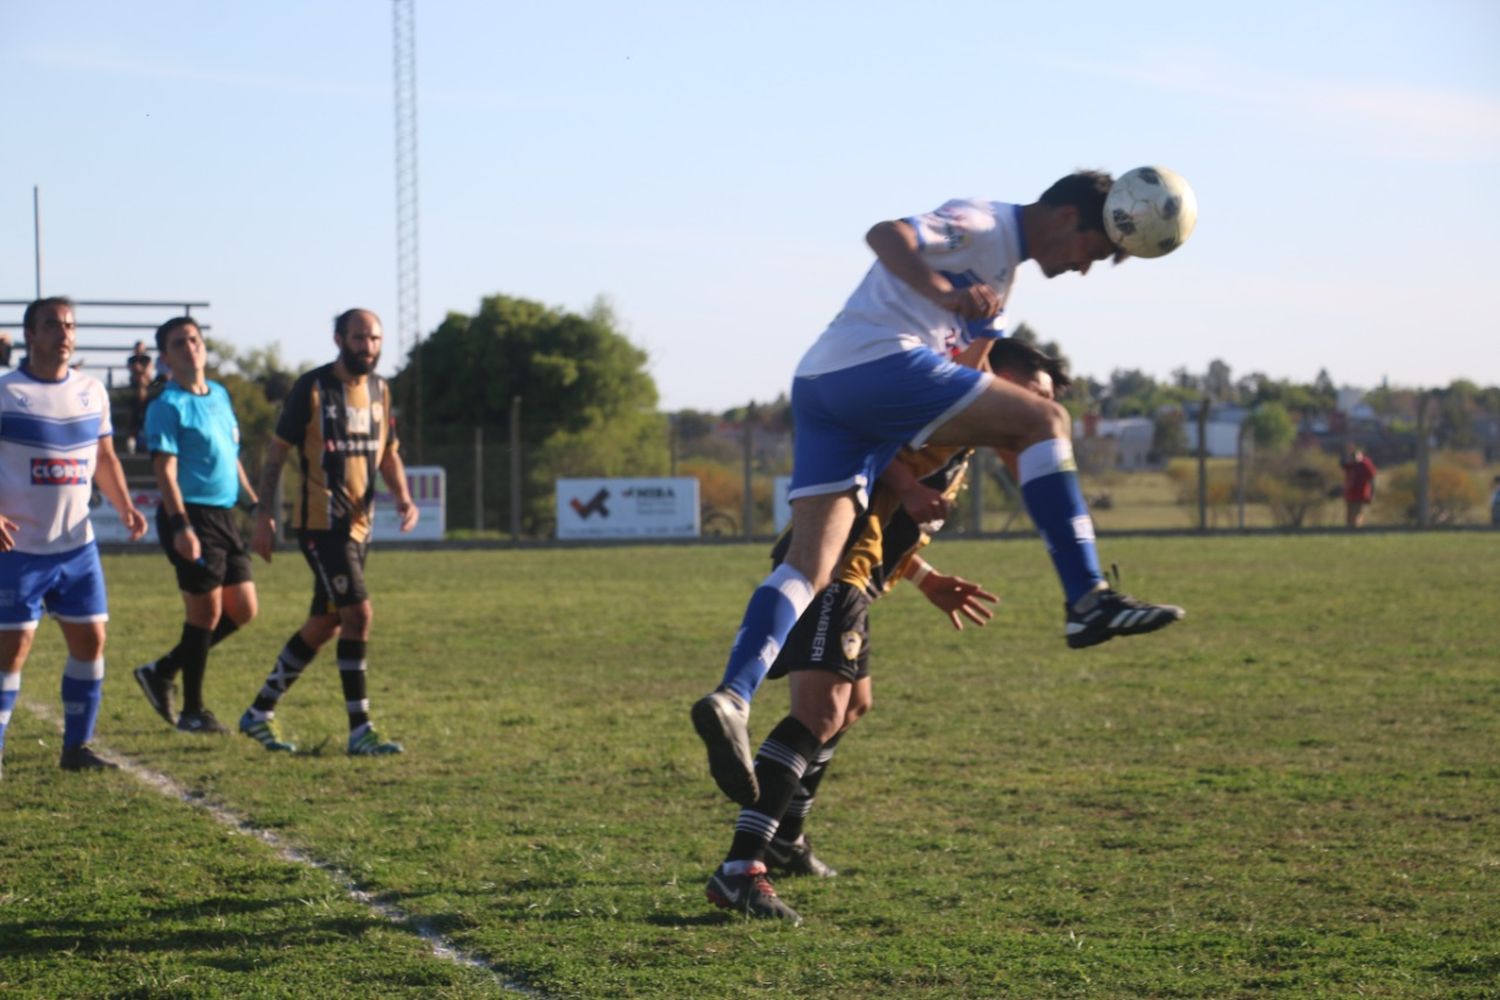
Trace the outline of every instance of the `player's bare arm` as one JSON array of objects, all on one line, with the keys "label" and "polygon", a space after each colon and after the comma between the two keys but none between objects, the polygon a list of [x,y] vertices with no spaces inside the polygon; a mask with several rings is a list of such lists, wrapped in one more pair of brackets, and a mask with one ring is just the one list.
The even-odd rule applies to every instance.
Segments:
[{"label": "player's bare arm", "polygon": [[918,556],[914,556],[908,563],[904,578],[911,580],[931,603],[944,612],[955,629],[963,630],[963,617],[979,627],[983,627],[993,616],[993,609],[987,605],[999,602],[999,597],[983,589],[982,585],[959,577],[940,573]]},{"label": "player's bare arm", "polygon": [[201,555],[201,544],[192,526],[187,519],[185,504],[177,482],[177,455],[157,451],[153,456],[153,469],[160,494],[162,507],[167,516],[169,528],[173,532],[172,545],[177,554],[188,561],[196,561]]},{"label": "player's bare arm", "polygon": [[257,508],[259,503],[258,494],[250,480],[242,462],[237,458],[236,467],[240,490],[252,511]]},{"label": "player's bare arm", "polygon": [[146,531],[148,526],[145,516],[132,504],[125,475],[114,448],[112,436],[104,436],[99,439],[96,461],[95,484],[119,514],[131,541],[138,540]]},{"label": "player's bare arm", "polygon": [[901,461],[893,460],[879,476],[880,483],[896,492],[906,512],[916,523],[921,524],[946,518],[950,507],[941,492],[923,484],[913,471]]},{"label": "player's bare arm", "polygon": [[419,510],[411,498],[409,487],[404,470],[404,464],[398,452],[393,448],[387,450],[379,465],[382,477],[394,496],[401,532],[410,532],[416,525],[419,518]]},{"label": "player's bare arm", "polygon": [[999,313],[1000,303],[997,293],[987,285],[977,284],[956,290],[948,279],[928,265],[920,255],[916,233],[908,223],[900,220],[880,222],[867,233],[866,241],[882,264],[895,276],[926,298],[966,319],[989,319]]},{"label": "player's bare arm", "polygon": [[291,446],[277,438],[273,438],[267,449],[267,456],[261,472],[258,496],[268,498],[267,503],[258,508],[250,549],[266,561],[271,562],[276,540],[276,524],[273,498],[277,496],[283,466]]},{"label": "player's bare arm", "polygon": [[19,525],[0,513],[0,552],[7,552],[13,550],[15,543],[14,532],[18,530]]}]

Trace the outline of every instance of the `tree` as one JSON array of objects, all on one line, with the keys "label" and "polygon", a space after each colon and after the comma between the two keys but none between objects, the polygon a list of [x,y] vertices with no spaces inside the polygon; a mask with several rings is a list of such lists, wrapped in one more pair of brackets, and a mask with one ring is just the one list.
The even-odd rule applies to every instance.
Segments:
[{"label": "tree", "polygon": [[1249,418],[1254,441],[1257,447],[1272,451],[1281,451],[1291,444],[1296,435],[1296,426],[1285,406],[1278,402],[1270,401],[1256,406]]},{"label": "tree", "polygon": [[527,520],[540,523],[552,503],[554,479],[564,476],[652,475],[667,471],[667,424],[656,411],[658,391],[645,366],[649,356],[621,333],[611,306],[601,298],[583,315],[498,293],[483,299],[476,315],[450,312],[441,325],[414,348],[393,380],[393,391],[409,437],[416,433],[410,414],[420,377],[423,433],[488,426],[509,432],[513,398],[522,400],[518,431],[523,449]]}]

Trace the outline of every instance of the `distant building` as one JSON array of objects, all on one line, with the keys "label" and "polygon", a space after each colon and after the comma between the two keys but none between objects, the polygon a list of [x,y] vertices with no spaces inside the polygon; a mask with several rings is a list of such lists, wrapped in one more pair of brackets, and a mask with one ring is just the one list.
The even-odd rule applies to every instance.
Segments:
[{"label": "distant building", "polygon": [[1087,413],[1083,418],[1074,421],[1073,430],[1075,448],[1085,469],[1092,471],[1103,471],[1107,469],[1130,470],[1145,469],[1149,464],[1154,435],[1154,421],[1146,417],[1106,419]]}]

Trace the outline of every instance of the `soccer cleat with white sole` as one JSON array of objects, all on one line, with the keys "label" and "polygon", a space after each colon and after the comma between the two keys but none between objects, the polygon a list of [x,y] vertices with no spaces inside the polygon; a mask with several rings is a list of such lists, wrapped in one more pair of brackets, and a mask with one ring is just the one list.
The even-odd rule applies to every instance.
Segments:
[{"label": "soccer cleat with white sole", "polygon": [[802,924],[801,916],[778,898],[764,864],[757,862],[745,875],[728,875],[721,869],[715,871],[706,885],[706,898],[722,909],[733,910],[751,917],[787,920],[794,926]]},{"label": "soccer cleat with white sole", "polygon": [[1184,610],[1177,606],[1148,604],[1111,589],[1096,590],[1067,608],[1065,632],[1067,643],[1071,648],[1083,648],[1105,642],[1115,637],[1148,633],[1171,625],[1185,616]]},{"label": "soccer cleat with white sole", "polygon": [[381,756],[399,754],[404,752],[402,745],[396,742],[383,740],[373,728],[366,728],[358,738],[351,737],[347,750],[348,756]]},{"label": "soccer cleat with white sole", "polygon": [[274,718],[263,719],[259,720],[254,718],[249,709],[239,719],[238,728],[241,733],[259,742],[269,752],[295,752],[296,746],[282,738]]},{"label": "soccer cleat with white sole", "polygon": [[807,839],[803,837],[794,842],[790,843],[774,839],[766,846],[765,859],[769,868],[782,874],[828,878],[836,877],[839,872],[815,856]]},{"label": "soccer cleat with white sole", "polygon": [[706,747],[710,772],[719,788],[732,800],[747,808],[754,805],[759,795],[748,731],[749,706],[736,694],[724,689],[718,689],[703,697],[692,706],[691,717],[694,727]]}]

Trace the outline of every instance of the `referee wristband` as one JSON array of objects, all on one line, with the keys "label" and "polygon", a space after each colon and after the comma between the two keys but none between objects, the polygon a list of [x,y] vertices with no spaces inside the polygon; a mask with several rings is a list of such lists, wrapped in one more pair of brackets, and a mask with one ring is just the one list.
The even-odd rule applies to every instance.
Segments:
[{"label": "referee wristband", "polygon": [[910,574],[909,578],[914,585],[920,586],[923,581],[932,573],[932,567],[928,564],[923,562]]},{"label": "referee wristband", "polygon": [[168,516],[167,522],[169,528],[174,535],[180,533],[189,527],[188,520],[184,514],[177,514]]}]

